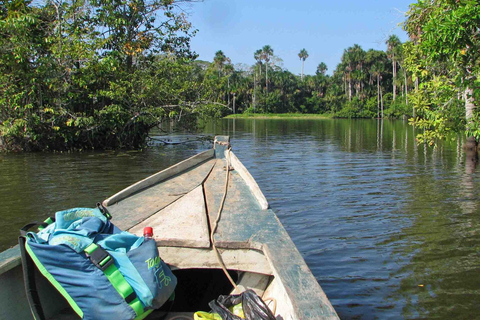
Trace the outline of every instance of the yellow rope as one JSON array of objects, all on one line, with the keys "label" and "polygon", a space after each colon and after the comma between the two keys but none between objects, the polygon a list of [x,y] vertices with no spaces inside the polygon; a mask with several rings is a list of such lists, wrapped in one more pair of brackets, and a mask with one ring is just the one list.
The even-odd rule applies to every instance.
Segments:
[{"label": "yellow rope", "polygon": [[228,272],[218,249],[215,244],[214,235],[216,231],[223,209],[225,201],[227,195],[228,187],[230,172],[230,165],[229,161],[230,153],[230,146],[226,152],[225,156],[226,160],[226,172],[225,187],[224,192],[219,208],[218,213],[211,232],[210,236],[212,247],[216,254],[219,263],[222,269],[229,280],[233,287],[237,290],[238,288],[236,284],[231,277]]}]

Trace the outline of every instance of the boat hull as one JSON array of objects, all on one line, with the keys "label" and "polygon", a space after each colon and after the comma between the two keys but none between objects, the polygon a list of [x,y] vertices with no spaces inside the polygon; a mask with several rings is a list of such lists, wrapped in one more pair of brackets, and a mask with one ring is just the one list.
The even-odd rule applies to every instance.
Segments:
[{"label": "boat hull", "polygon": [[[266,199],[254,179],[231,150],[228,137],[216,137],[213,149],[199,154],[138,182],[107,199],[103,203],[113,216],[113,223],[123,229],[141,236],[144,226],[153,227],[160,256],[179,274],[192,274],[202,269],[206,278],[212,277],[212,297],[251,288],[264,299],[268,301],[278,319],[338,319],[336,312],[276,215],[270,208]],[[32,319],[27,310],[18,250],[14,249],[0,254],[0,303],[5,304],[0,310],[0,319],[9,319],[23,311],[21,319]],[[184,297],[177,293],[178,304],[182,305],[182,299],[192,306],[208,311],[208,294],[203,297],[187,296],[189,290],[184,290]],[[236,289],[229,284],[222,284],[228,276],[217,275],[223,267],[234,279]],[[65,305],[53,304],[48,312],[53,318]],[[184,310],[180,308],[174,313],[183,312],[192,315],[194,310]],[[195,284],[191,277],[185,280],[187,287]]]}]

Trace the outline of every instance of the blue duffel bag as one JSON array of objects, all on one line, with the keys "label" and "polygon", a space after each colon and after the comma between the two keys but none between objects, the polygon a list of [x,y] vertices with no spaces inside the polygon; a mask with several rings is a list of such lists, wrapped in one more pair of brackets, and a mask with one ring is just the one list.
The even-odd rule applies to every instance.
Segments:
[{"label": "blue duffel bag", "polygon": [[[22,260],[26,280],[32,276],[28,266],[35,264],[38,269],[66,299],[75,312],[83,319],[114,319],[119,320],[144,319],[151,311],[160,307],[173,295],[177,280],[168,267],[159,256],[155,241],[141,237],[122,231],[112,224],[99,208],[76,208],[55,213],[55,219],[48,220],[40,227],[38,232],[24,232],[20,239],[20,247],[24,249],[22,253]],[[34,317],[38,320],[44,318],[39,299],[26,282],[27,294]]]}]

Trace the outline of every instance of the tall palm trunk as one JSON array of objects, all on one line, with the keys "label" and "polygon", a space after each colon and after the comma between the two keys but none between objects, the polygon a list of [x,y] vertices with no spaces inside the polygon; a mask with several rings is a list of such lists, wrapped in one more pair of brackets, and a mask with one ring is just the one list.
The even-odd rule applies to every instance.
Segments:
[{"label": "tall palm trunk", "polygon": [[[419,88],[419,83],[418,76],[415,80],[415,92],[418,92]],[[413,116],[414,118],[416,117],[415,106],[412,107],[413,112]]]},{"label": "tall palm trunk", "polygon": [[266,93],[268,93],[268,61],[266,61]]},{"label": "tall palm trunk", "polygon": [[381,106],[381,117],[383,120],[384,116],[384,110],[383,95],[382,91],[380,88],[380,92]]},{"label": "tall palm trunk", "polygon": [[407,78],[407,74],[406,70],[404,70],[405,86],[405,92],[406,104],[408,107],[408,87]]},{"label": "tall palm trunk", "polygon": [[302,60],[302,69],[301,76],[301,80],[303,80],[304,72],[304,64],[305,60]]},{"label": "tall palm trunk", "polygon": [[254,84],[253,99],[252,103],[254,112],[255,114],[256,100],[256,73],[254,69]]},{"label": "tall palm trunk", "polygon": [[230,77],[229,76],[227,80],[228,82],[227,86],[227,90],[228,104],[226,105],[230,106],[230,79],[229,81]]},{"label": "tall palm trunk", "polygon": [[352,82],[350,77],[350,75],[348,79],[349,93],[349,101],[351,101],[352,97]]},{"label": "tall palm trunk", "polygon": [[392,61],[393,81],[392,79],[393,85],[393,101],[395,101],[396,97],[396,81],[395,83],[396,77],[396,65],[395,56],[393,53]]},{"label": "tall palm trunk", "polygon": [[379,78],[379,74],[377,74],[377,118],[380,117],[380,89]]}]

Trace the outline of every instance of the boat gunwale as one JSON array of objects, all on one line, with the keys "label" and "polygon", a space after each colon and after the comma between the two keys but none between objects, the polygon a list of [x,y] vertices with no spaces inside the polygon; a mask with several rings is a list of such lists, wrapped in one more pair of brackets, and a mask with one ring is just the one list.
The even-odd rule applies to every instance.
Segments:
[{"label": "boat gunwale", "polygon": [[214,149],[209,149],[184,160],[161,171],[149,176],[144,179],[137,182],[127,187],[108,198],[103,201],[103,205],[106,207],[110,206],[122,200],[135,193],[145,189],[160,182],[168,179],[187,170],[192,167],[213,158],[215,154],[214,153]]},{"label": "boat gunwale", "polygon": [[253,177],[243,164],[238,158],[232,151],[226,151],[226,153],[229,152],[230,164],[238,173],[245,182],[254,196],[258,202],[262,210],[266,210],[269,208],[269,204],[266,198],[257,183]]}]

